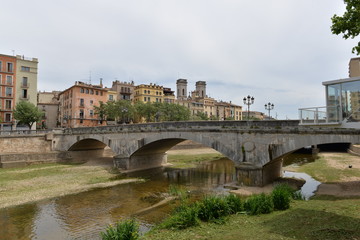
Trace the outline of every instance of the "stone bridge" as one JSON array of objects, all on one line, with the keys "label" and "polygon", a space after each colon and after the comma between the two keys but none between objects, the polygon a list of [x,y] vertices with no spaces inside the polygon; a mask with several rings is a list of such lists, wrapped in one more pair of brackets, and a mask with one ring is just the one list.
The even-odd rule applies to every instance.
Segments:
[{"label": "stone bridge", "polygon": [[70,154],[86,151],[103,149],[108,145],[116,155],[114,159],[114,165],[119,168],[129,170],[150,168],[162,166],[167,160],[166,151],[175,145],[185,140],[191,140],[216,150],[234,162],[239,182],[244,184],[261,186],[272,181],[281,175],[282,160],[281,156],[307,146],[331,143],[360,143],[360,130],[350,129],[320,128],[312,128],[299,126],[297,121],[198,121],[196,122],[170,122],[123,125],[67,129],[54,131],[52,137],[52,150],[61,151],[66,151]]}]

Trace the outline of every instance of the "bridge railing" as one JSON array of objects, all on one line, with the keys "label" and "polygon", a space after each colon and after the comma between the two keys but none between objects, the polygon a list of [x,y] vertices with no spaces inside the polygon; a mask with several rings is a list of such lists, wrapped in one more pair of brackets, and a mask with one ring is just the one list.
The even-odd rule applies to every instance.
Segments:
[{"label": "bridge railing", "polygon": [[266,129],[285,129],[287,128],[292,129],[298,127],[300,121],[296,120],[272,120],[268,121],[192,121],[170,122],[147,123],[135,124],[126,124],[107,126],[88,127],[74,128],[70,128],[62,129],[60,133],[69,134],[79,134],[94,133],[117,132],[150,131],[176,131],[185,130],[189,131],[204,130],[208,130],[210,131],[235,129],[242,130],[251,129],[255,130]]},{"label": "bridge railing", "polygon": [[325,106],[323,107],[299,108],[299,113],[300,125],[329,124],[339,124],[341,121],[340,114],[340,110],[339,106]]},{"label": "bridge railing", "polygon": [[0,131],[0,136],[9,136],[26,135],[36,135],[45,134],[53,131],[51,130],[3,130],[5,131]]}]

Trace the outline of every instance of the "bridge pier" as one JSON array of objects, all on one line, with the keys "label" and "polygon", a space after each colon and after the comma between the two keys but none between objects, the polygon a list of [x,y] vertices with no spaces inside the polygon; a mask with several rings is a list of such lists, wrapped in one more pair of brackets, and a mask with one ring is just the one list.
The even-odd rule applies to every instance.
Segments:
[{"label": "bridge pier", "polygon": [[137,155],[133,155],[130,157],[122,154],[114,156],[114,167],[126,170],[135,170],[148,169],[153,168],[160,167],[167,163],[167,154],[165,153],[154,153],[156,154]]},{"label": "bridge pier", "polygon": [[277,160],[272,161],[264,166],[258,166],[248,163],[242,163],[236,166],[236,171],[237,181],[240,185],[251,186],[257,186],[261,187],[272,182],[278,178],[282,176],[282,159],[280,158]]}]

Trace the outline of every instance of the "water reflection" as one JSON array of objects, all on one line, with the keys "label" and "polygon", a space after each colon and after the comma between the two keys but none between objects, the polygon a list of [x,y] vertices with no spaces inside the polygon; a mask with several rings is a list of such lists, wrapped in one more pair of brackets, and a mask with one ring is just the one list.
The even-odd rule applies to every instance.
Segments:
[{"label": "water reflection", "polygon": [[[99,232],[103,231],[106,225],[131,216],[136,212],[149,207],[161,198],[167,192],[171,184],[181,185],[188,189],[195,198],[206,193],[229,191],[222,186],[236,180],[235,168],[233,162],[225,158],[215,161],[204,163],[193,169],[155,169],[129,174],[132,177],[140,176],[146,178],[147,182],[125,184],[103,189],[98,189],[78,194],[61,197],[46,201],[0,210],[0,239],[19,239],[23,240],[34,239],[100,239]],[[170,204],[135,217],[142,222],[141,228],[146,229],[153,224],[162,220],[169,212],[173,206]]]},{"label": "water reflection", "polygon": [[[35,204],[30,204],[12,208],[5,209],[0,211],[0,239],[74,239],[78,238],[85,239],[99,239],[99,232],[103,231],[106,225],[131,216],[136,212],[150,206],[155,202],[147,201],[148,197],[154,195],[161,196],[168,191],[170,184],[176,184],[184,186],[194,194],[202,195],[202,194],[215,191],[225,191],[223,185],[235,180],[235,170],[232,161],[225,159],[221,159],[213,162],[201,164],[197,168],[191,169],[158,169],[131,174],[131,176],[141,175],[148,179],[146,182],[138,183],[133,183],[102,189],[98,189],[78,194],[61,197]],[[141,228],[146,228],[151,225],[162,220],[169,212],[172,206],[169,205],[136,217],[143,223]]]}]

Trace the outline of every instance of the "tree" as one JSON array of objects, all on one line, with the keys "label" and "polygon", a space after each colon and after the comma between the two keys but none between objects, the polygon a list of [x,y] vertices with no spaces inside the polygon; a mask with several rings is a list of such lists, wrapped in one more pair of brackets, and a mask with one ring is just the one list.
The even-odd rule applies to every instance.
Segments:
[{"label": "tree", "polygon": [[[336,14],[331,18],[332,22],[331,30],[333,34],[340,35],[338,34],[343,34],[343,38],[346,39],[350,38],[352,39],[359,35],[360,33],[360,0],[343,0],[346,5],[346,11],[345,11],[343,16],[337,16]],[[360,53],[360,43],[359,41],[357,46],[353,47],[352,52],[352,53],[356,53],[358,56]]]},{"label": "tree", "polygon": [[98,115],[101,125],[105,119],[106,121],[107,114],[107,110],[106,108],[107,104],[106,104],[101,101],[99,101],[99,106],[94,106],[95,114]]},{"label": "tree", "polygon": [[27,125],[31,129],[34,123],[42,119],[44,113],[35,106],[34,104],[27,101],[20,101],[16,106],[13,113],[15,119],[19,121],[19,123]]}]

